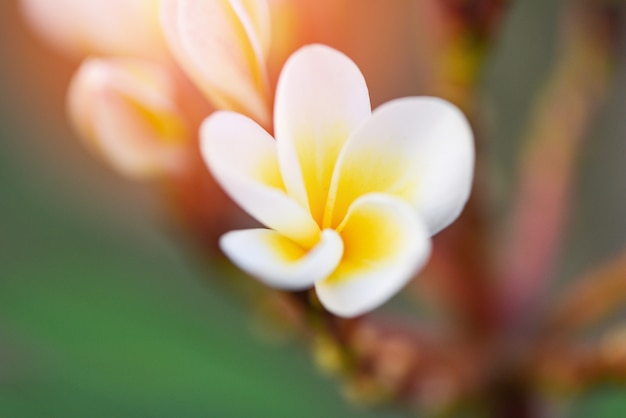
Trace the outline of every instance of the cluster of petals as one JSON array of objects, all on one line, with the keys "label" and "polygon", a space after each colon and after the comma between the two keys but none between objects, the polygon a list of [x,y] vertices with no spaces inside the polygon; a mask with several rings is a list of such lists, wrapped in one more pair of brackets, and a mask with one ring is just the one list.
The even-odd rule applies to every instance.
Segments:
[{"label": "cluster of petals", "polygon": [[[180,67],[217,111],[201,127],[201,151],[212,173],[234,201],[267,228],[229,232],[221,238],[221,247],[236,265],[270,285],[294,291],[314,286],[321,303],[331,312],[348,317],[364,313],[387,301],[427,262],[431,246],[430,237],[452,222],[460,214],[471,189],[474,155],[471,131],[463,114],[451,104],[437,98],[417,97],[393,100],[372,112],[366,84],[357,66],[342,53],[320,45],[306,46],[291,56],[282,70],[274,97],[268,63],[270,47],[270,6],[266,0],[21,0],[28,18],[42,34],[65,50],[87,57],[72,80],[68,101],[71,119],[86,142],[120,172],[138,179],[182,171],[194,149],[195,124],[186,107]],[[265,130],[273,127],[275,139]]]},{"label": "cluster of petals", "polygon": [[[89,147],[121,173],[131,178],[142,179],[179,174],[188,165],[196,145],[195,140],[200,111],[205,116],[214,108],[234,110],[250,116],[266,126],[271,119],[271,98],[266,61],[269,49],[270,27],[268,2],[262,0],[22,0],[21,5],[27,19],[42,36],[64,51],[85,59],[72,80],[68,100],[70,119]],[[183,71],[194,83],[206,99],[198,100],[201,95],[184,76]]]},{"label": "cluster of petals", "polygon": [[321,45],[310,45],[300,49],[288,59],[279,77],[274,106],[274,138],[255,121],[244,115],[227,111],[215,112],[201,126],[201,152],[210,170],[229,195],[265,228],[232,231],[222,236],[220,243],[225,254],[240,268],[271,286],[291,290],[301,290],[314,286],[320,302],[332,313],[346,317],[360,315],[381,305],[401,289],[428,260],[432,236],[458,217],[469,195],[473,176],[474,154],[472,132],[462,112],[444,100],[428,97],[412,97],[393,100],[372,111],[367,86],[357,66],[342,53]]}]

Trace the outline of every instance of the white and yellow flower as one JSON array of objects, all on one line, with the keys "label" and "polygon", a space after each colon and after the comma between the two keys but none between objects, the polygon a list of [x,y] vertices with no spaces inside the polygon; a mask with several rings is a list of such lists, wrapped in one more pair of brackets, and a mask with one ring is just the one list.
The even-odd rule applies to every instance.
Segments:
[{"label": "white and yellow flower", "polygon": [[254,121],[234,112],[217,112],[206,120],[201,129],[202,153],[215,178],[238,204],[267,228],[235,231],[222,236],[221,246],[226,255],[240,268],[271,286],[292,290],[314,287],[322,304],[334,314],[349,317],[364,313],[389,300],[426,262],[430,253],[430,237],[449,224],[459,215],[470,193],[474,160],[472,132],[463,114],[449,102],[432,97],[411,97],[391,101],[371,112],[367,86],[357,66],[342,53],[321,45],[312,45],[299,49],[285,64],[278,83],[274,114],[275,140]]}]

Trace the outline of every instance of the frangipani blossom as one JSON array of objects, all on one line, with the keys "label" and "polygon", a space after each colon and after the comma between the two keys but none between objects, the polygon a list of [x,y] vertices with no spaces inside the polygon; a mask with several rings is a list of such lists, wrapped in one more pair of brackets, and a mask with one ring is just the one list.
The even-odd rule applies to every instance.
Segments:
[{"label": "frangipani blossom", "polygon": [[33,27],[48,41],[58,48],[74,56],[83,57],[93,54],[104,56],[133,56],[158,60],[162,62],[170,59],[159,22],[159,0],[20,0],[24,14]]},{"label": "frangipani blossom", "polygon": [[120,172],[132,178],[145,178],[160,174],[182,172],[189,158],[191,137],[187,119],[176,103],[176,85],[169,72],[160,66],[149,61],[130,59],[87,59],[74,76],[69,90],[68,107],[70,117],[82,138]]},{"label": "frangipani blossom", "polygon": [[220,241],[223,251],[240,268],[271,286],[294,290],[315,286],[320,301],[332,313],[348,317],[364,313],[382,304],[398,291],[427,261],[431,249],[430,237],[453,221],[459,214],[468,198],[472,182],[474,155],[471,130],[463,114],[447,101],[428,97],[416,97],[393,100],[371,112],[367,86],[357,66],[342,53],[321,45],[300,48],[285,64],[278,83],[274,116],[275,140],[255,122],[245,116],[231,112],[217,112],[206,120],[201,128],[202,154],[216,179],[240,206],[268,228],[228,232]]},{"label": "frangipani blossom", "polygon": [[266,63],[270,40],[270,27],[268,6],[265,0],[162,0],[161,16],[163,29],[172,52],[181,66],[216,108],[232,110],[246,114],[265,126],[271,121],[271,98]]}]

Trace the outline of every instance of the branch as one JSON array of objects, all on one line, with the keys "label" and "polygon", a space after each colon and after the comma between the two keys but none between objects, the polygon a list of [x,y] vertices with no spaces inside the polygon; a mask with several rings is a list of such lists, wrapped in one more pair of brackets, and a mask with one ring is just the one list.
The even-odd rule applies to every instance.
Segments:
[{"label": "branch", "polygon": [[507,322],[518,320],[544,287],[552,272],[558,253],[560,243],[570,210],[570,203],[576,164],[587,129],[607,90],[614,43],[602,7],[584,7],[575,4],[568,12],[563,35],[562,54],[549,80],[537,102],[536,111],[532,118],[521,155],[517,198],[513,205],[511,221],[512,226],[504,266],[506,270],[500,291],[501,310]]}]

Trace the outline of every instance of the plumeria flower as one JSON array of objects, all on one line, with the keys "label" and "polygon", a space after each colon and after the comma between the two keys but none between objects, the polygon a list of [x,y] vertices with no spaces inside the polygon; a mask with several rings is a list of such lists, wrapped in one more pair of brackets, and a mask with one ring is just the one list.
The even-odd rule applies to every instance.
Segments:
[{"label": "plumeria flower", "polygon": [[177,103],[177,87],[169,72],[159,65],[147,60],[126,58],[93,58],[85,61],[73,78],[68,95],[68,107],[70,118],[82,138],[86,140],[87,144],[120,172],[132,178],[150,178],[158,175],[181,173],[188,162],[192,139],[188,118]]},{"label": "plumeria flower", "polygon": [[474,155],[472,133],[464,115],[450,103],[437,98],[413,97],[391,101],[371,112],[368,90],[363,77],[356,65],[342,53],[320,44],[302,48],[292,55],[284,66],[278,82],[274,114],[275,140],[254,121],[237,113],[225,111],[215,113],[204,122],[201,129],[201,146],[204,159],[217,180],[238,204],[267,228],[232,231],[221,237],[220,245],[226,255],[240,268],[271,286],[291,290],[305,289],[314,286],[320,301],[328,310],[340,316],[351,317],[372,310],[393,296],[427,261],[431,248],[430,237],[449,224],[459,215],[468,197],[472,182]]}]

